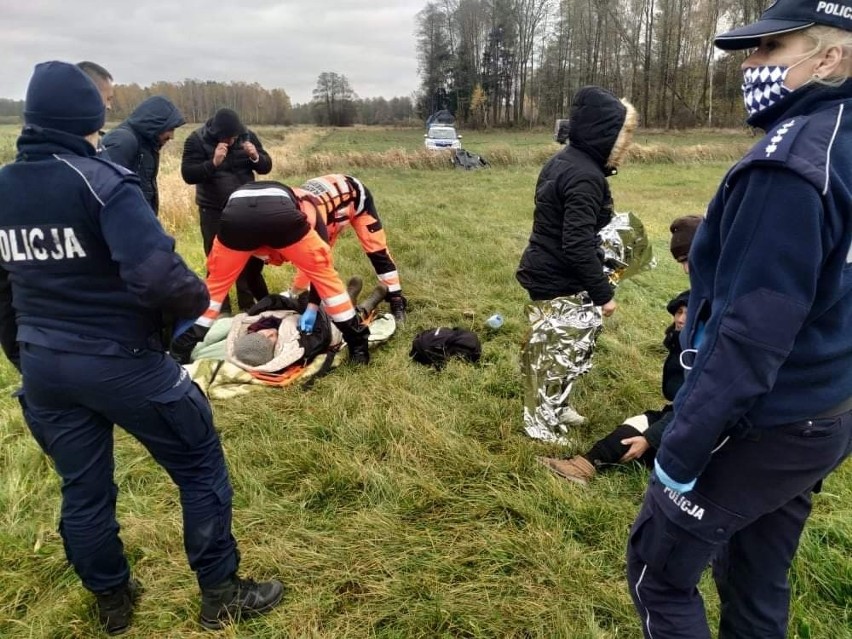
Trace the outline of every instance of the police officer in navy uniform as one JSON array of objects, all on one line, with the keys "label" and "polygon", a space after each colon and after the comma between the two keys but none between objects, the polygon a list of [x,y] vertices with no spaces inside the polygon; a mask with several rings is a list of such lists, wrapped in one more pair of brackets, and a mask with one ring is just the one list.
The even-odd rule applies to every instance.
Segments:
[{"label": "police officer in navy uniform", "polygon": [[142,443],[180,489],[186,551],[202,592],[201,622],[207,628],[218,628],[231,619],[268,610],[279,602],[283,588],[277,580],[259,584],[238,578],[239,553],[231,531],[231,484],[208,402],[183,369],[165,353],[160,339],[161,317],[194,318],[206,310],[209,300],[205,285],[174,251],[174,240],[164,232],[142,194],[137,176],[96,156],[94,144],[105,117],[104,103],[94,83],[75,65],[53,61],[37,65],[27,91],[22,132],[16,161],[0,170],[0,335],[4,352],[22,374],[23,386],[20,398],[26,422],[39,445],[50,456],[62,480],[61,533],[68,558],[86,588],[95,593],[100,622],[111,635],[127,630],[138,588],[124,554],[115,515],[117,489],[113,479],[113,424],[119,425]]},{"label": "police officer in navy uniform", "polygon": [[748,123],[767,133],[726,176],[710,206],[689,254],[690,294],[687,322],[681,338],[688,374],[675,400],[675,414],[657,453],[654,474],[631,533],[628,550],[628,581],[645,637],[703,639],[711,637],[697,583],[710,560],[721,603],[719,638],[786,638],[790,590],[787,576],[811,507],[812,495],[852,451],[852,111],[852,8],[840,3],[811,0],[777,0],[752,24],[715,37],[715,46],[730,50],[756,48],[742,63]]}]

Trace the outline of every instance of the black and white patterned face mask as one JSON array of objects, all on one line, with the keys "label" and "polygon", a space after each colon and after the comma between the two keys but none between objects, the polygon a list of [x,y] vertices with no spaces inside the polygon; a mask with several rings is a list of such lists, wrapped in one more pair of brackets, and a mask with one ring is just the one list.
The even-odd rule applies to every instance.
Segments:
[{"label": "black and white patterned face mask", "polygon": [[[742,90],[745,106],[749,117],[777,103],[794,91],[783,83],[791,70],[815,55],[817,51],[816,48],[791,66],[781,65],[761,65],[743,69],[743,79]],[[810,78],[806,83],[810,83]]]},{"label": "black and white patterned face mask", "polygon": [[792,67],[776,65],[763,65],[743,69],[743,78],[742,91],[746,110],[749,117],[775,104],[793,92],[784,84],[784,80]]}]

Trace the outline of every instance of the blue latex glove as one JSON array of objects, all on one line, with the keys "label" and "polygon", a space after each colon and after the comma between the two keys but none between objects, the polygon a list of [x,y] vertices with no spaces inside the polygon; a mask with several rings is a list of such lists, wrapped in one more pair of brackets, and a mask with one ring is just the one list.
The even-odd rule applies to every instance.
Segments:
[{"label": "blue latex glove", "polygon": [[692,479],[691,481],[684,483],[679,483],[668,475],[655,459],[654,468],[655,474],[663,485],[679,493],[685,493],[691,491],[695,486],[697,479]]},{"label": "blue latex glove", "polygon": [[303,333],[309,334],[313,332],[317,317],[317,306],[313,304],[309,304],[299,319],[299,330]]}]

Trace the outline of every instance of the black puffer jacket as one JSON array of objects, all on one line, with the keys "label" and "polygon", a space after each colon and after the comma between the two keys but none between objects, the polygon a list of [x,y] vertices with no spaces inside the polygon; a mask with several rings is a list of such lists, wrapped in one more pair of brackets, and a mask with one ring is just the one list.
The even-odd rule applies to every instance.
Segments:
[{"label": "black puffer jacket", "polygon": [[587,291],[596,305],[603,305],[612,299],[613,291],[603,271],[603,266],[598,253],[599,241],[597,233],[611,220],[613,209],[612,199],[606,178],[615,172],[606,166],[626,119],[627,109],[614,95],[598,87],[585,87],[576,93],[570,116],[569,145],[550,159],[540,172],[535,193],[535,209],[532,233],[516,274],[518,281],[529,293],[531,299],[549,299]]},{"label": "black puffer jacket", "polygon": [[223,210],[230,195],[240,186],[255,181],[255,174],[268,174],[272,168],[272,160],[255,134],[246,128],[238,132],[256,147],[259,157],[256,163],[252,162],[243,148],[239,137],[230,147],[224,160],[217,168],[213,163],[214,152],[219,141],[231,137],[228,131],[219,131],[214,123],[214,118],[210,118],[203,126],[191,133],[185,141],[181,167],[182,176],[185,182],[196,185],[196,202],[199,207]]},{"label": "black puffer jacket", "polygon": [[104,136],[102,143],[104,149],[102,157],[123,166],[137,174],[140,179],[143,195],[157,214],[159,203],[157,179],[159,167],[160,145],[159,136],[163,133],[181,126],[186,122],[176,106],[163,96],[152,96],[143,101],[126,120]]}]

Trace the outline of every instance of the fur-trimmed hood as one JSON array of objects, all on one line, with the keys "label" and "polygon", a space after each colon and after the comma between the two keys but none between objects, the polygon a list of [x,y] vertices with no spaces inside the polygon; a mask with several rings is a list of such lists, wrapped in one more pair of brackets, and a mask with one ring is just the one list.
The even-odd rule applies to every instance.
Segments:
[{"label": "fur-trimmed hood", "polygon": [[568,139],[571,146],[586,153],[599,165],[610,172],[618,167],[632,142],[633,133],[638,123],[638,116],[633,106],[625,100],[620,100],[612,93],[600,87],[594,86],[582,87],[575,95],[570,115]]}]

